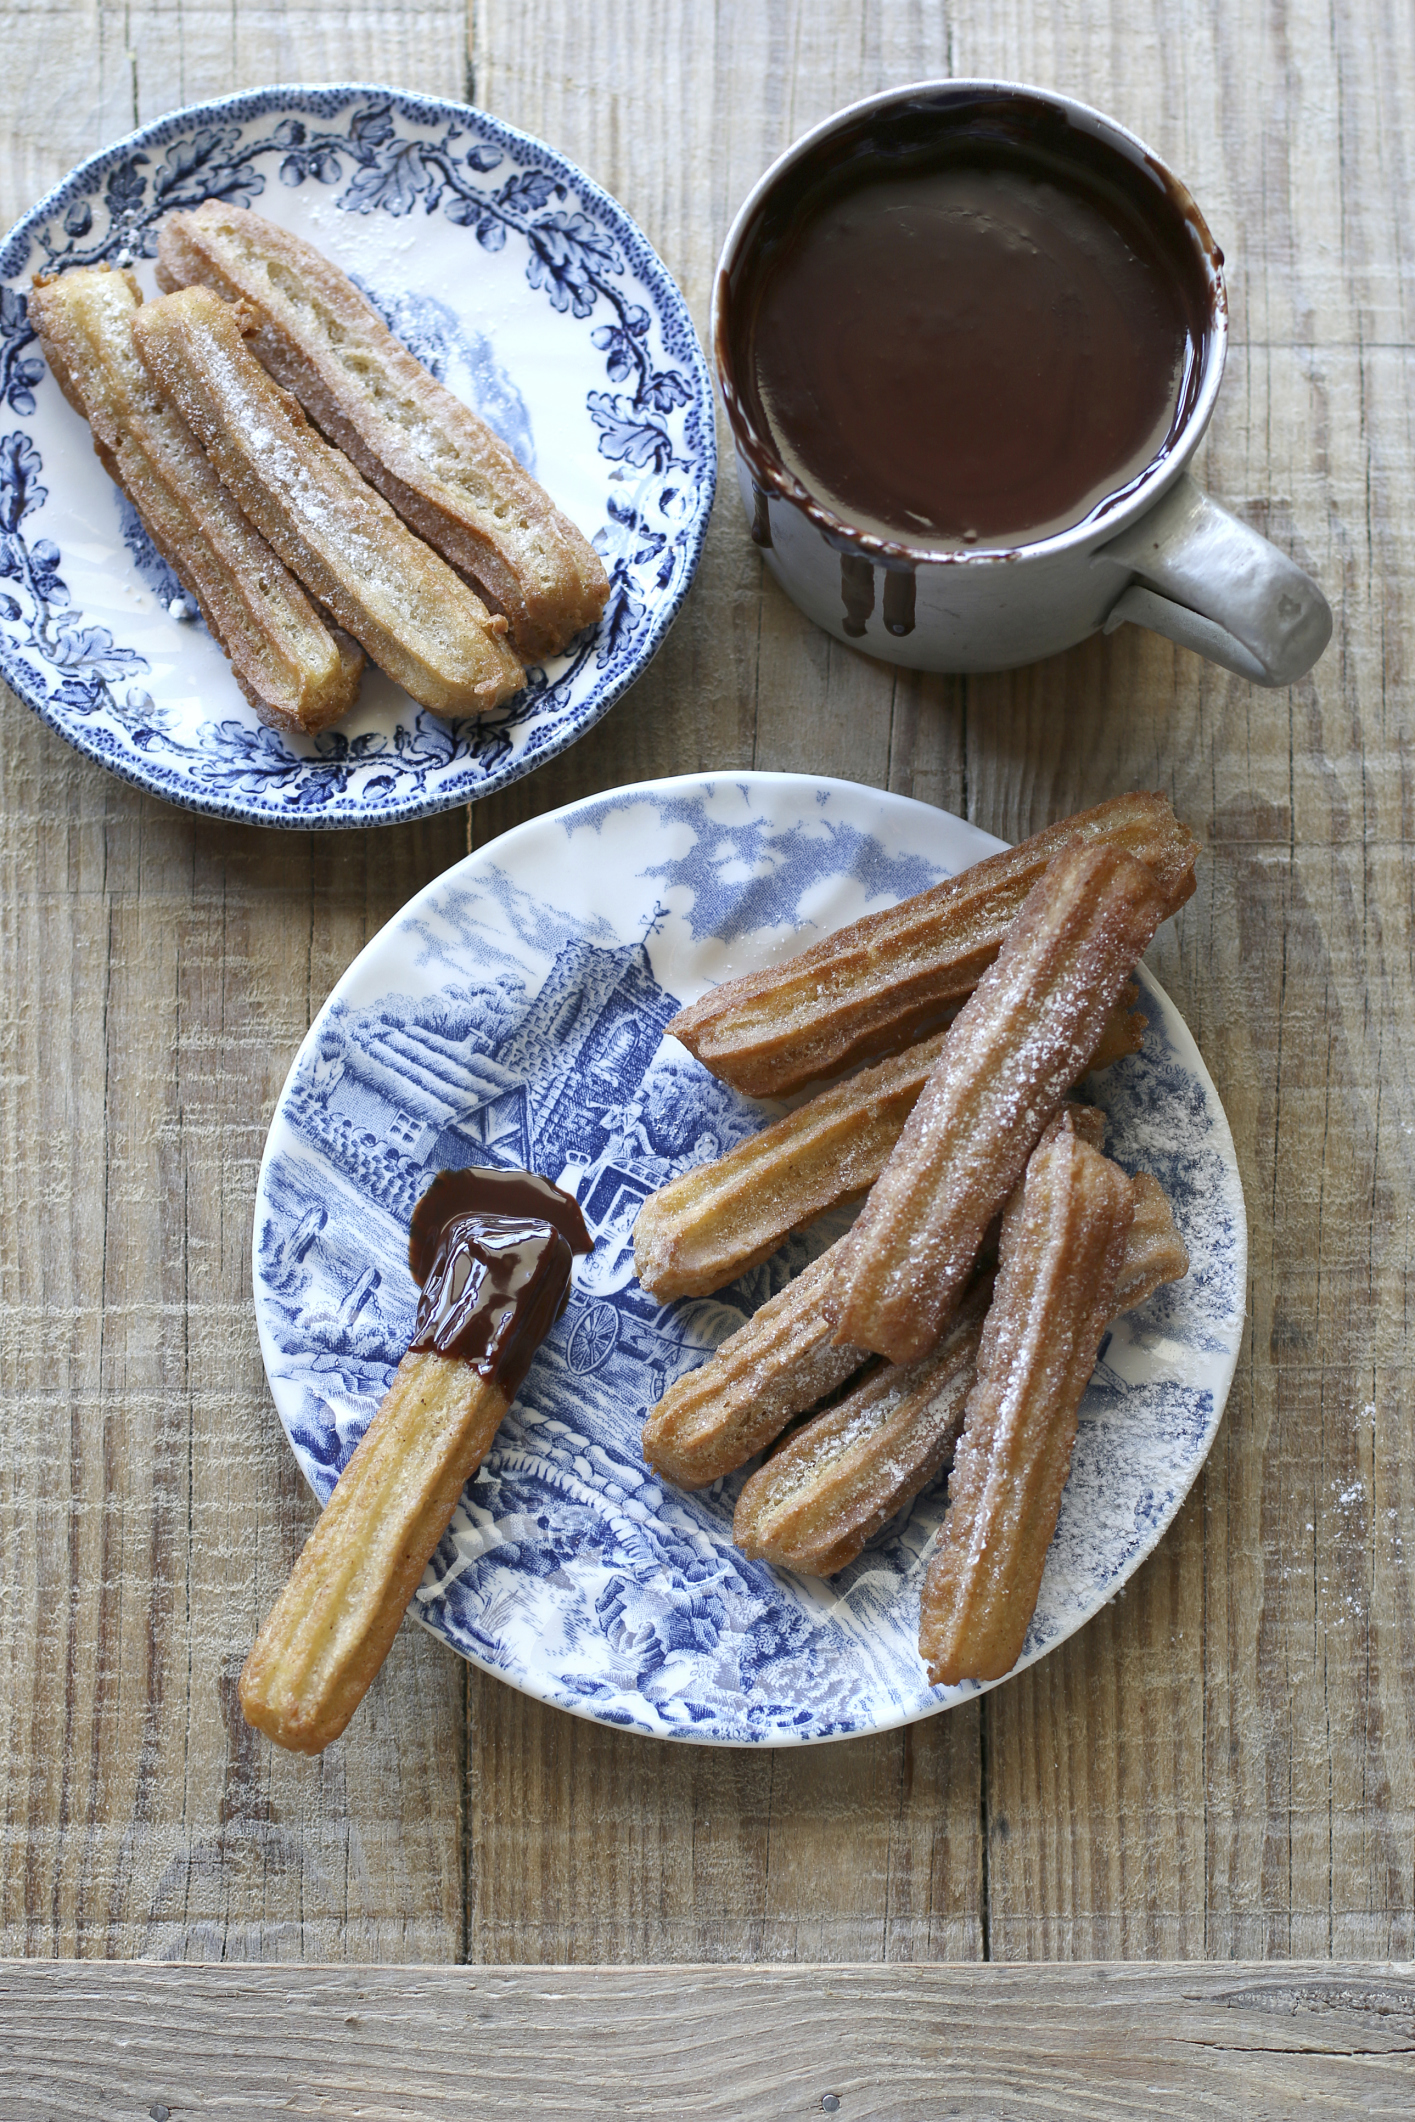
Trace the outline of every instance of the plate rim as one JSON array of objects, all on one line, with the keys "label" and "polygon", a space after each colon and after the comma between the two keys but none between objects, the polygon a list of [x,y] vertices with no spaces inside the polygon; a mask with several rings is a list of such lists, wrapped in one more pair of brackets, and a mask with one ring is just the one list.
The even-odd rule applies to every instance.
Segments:
[{"label": "plate rim", "polygon": [[[340,831],[419,821],[488,798],[567,750],[605,717],[656,658],[696,578],[715,502],[720,466],[715,400],[707,359],[683,291],[643,229],[622,203],[559,149],[474,104],[402,90],[383,83],[341,81],[330,83],[273,83],[187,104],[131,131],[82,159],[21,215],[0,240],[0,283],[23,269],[37,223],[52,216],[77,183],[138,146],[160,146],[204,118],[221,115],[244,124],[291,98],[338,107],[361,96],[383,97],[414,123],[469,116],[531,158],[540,158],[625,224],[642,248],[650,271],[662,275],[661,299],[679,305],[685,340],[685,363],[693,368],[704,429],[704,458],[695,518],[685,527],[685,560],[679,585],[659,607],[641,645],[623,673],[606,685],[592,712],[520,762],[494,769],[472,790],[385,803],[352,814],[297,810],[284,814],[251,809],[232,798],[198,791],[188,795],[154,785],[127,757],[115,761],[84,725],[72,728],[29,688],[7,637],[0,631],[0,677],[23,705],[75,751],[118,778],[179,809],[276,830]],[[12,262],[11,253],[24,241],[25,251]]]},{"label": "plate rim", "polygon": [[[1021,1657],[1005,1676],[947,1691],[947,1698],[883,1717],[855,1730],[799,1734],[777,1730],[758,1738],[725,1737],[695,1725],[651,1732],[598,1715],[593,1708],[513,1676],[450,1638],[410,1604],[408,1614],[451,1653],[528,1697],[587,1722],[645,1740],[751,1752],[835,1745],[882,1735],[946,1713],[1017,1678],[1083,1632],[1130,1582],[1172,1527],[1202,1473],[1226,1412],[1246,1332],[1249,1236],[1246,1200],[1231,1124],[1193,1033],[1175,1003],[1141,960],[1137,976],[1168,1012],[1167,1030],[1183,1063],[1199,1078],[1218,1129],[1215,1146],[1234,1184],[1238,1211],[1235,1227],[1234,1268],[1239,1310],[1232,1349],[1224,1354],[1221,1390],[1215,1387],[1213,1416],[1184,1488],[1136,1545],[1099,1603],[1067,1632]],[[838,777],[748,768],[657,777],[580,797],[521,821],[428,880],[362,946],[333,985],[299,1045],[274,1102],[256,1180],[251,1239],[252,1300],[267,1388],[286,1444],[303,1476],[270,1376],[277,1351],[268,1331],[258,1293],[261,1286],[258,1252],[261,1207],[286,1097],[325,1021],[363,965],[392,929],[460,874],[512,840],[598,806],[729,785],[837,791],[878,800],[885,808],[946,818],[993,844],[985,852],[1002,852],[1012,845],[939,805]]]}]

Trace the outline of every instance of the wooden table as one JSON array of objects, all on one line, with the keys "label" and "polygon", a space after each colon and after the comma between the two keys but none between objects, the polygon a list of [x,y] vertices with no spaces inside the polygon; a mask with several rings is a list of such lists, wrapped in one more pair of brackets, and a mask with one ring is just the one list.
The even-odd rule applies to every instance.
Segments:
[{"label": "wooden table", "polygon": [[[179,103],[270,80],[363,80],[469,99],[563,148],[638,217],[705,323],[713,261],[734,207],[772,156],[821,115],[879,86],[945,73],[1027,78],[1084,97],[1136,129],[1191,182],[1227,255],[1234,333],[1227,381],[1201,469],[1210,487],[1317,575],[1337,611],[1334,643],[1311,678],[1266,694],[1130,627],[1030,670],[977,680],[897,674],[814,632],[766,578],[725,481],[695,590],[653,668],[582,744],[487,803],[407,828],[306,835],[225,826],[164,806],[77,757],[10,696],[3,701],[3,1444],[0,1448],[0,1790],[0,2103],[8,2116],[240,2113],[807,2113],[831,2090],[844,2116],[1214,2113],[1409,2113],[1414,2101],[1415,1905],[1415,1415],[1406,1349],[1415,1192],[1412,664],[1415,630],[1415,13],[1345,0],[1054,0],[995,9],[877,0],[474,0],[357,0],[346,6],[11,0],[1,13],[0,226],[84,155]],[[1009,838],[1130,785],[1164,787],[1205,847],[1198,893],[1151,956],[1198,1038],[1234,1126],[1251,1220],[1250,1328],[1220,1438],[1174,1529],[1117,1602],[1046,1662],[972,1706],[884,1737],[794,1754],[671,1749],[542,1709],[408,1626],[347,1739],[310,1764],[258,1743],[235,1706],[240,1661],[313,1516],[266,1391],[251,1308],[248,1245],[256,1167],[275,1095],[312,1014],[353,954],[422,883],[517,820],[649,774],[747,766],[824,771],[923,797]]]}]

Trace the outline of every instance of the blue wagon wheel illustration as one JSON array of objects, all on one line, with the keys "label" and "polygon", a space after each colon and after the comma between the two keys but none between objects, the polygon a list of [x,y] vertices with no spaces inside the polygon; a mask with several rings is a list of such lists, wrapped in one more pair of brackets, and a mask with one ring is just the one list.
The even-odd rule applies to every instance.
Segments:
[{"label": "blue wagon wheel illustration", "polygon": [[590,1305],[576,1322],[570,1337],[567,1353],[568,1366],[578,1375],[588,1375],[598,1370],[612,1353],[617,1343],[619,1331],[618,1313],[612,1305],[603,1302]]}]

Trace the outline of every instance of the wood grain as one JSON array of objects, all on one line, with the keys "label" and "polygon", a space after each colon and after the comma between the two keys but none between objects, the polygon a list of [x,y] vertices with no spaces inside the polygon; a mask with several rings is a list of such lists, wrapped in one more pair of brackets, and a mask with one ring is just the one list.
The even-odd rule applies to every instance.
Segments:
[{"label": "wood grain", "polygon": [[1311,1962],[1290,1967],[802,1968],[581,1970],[205,1969],[0,1965],[0,2094],[11,2122],[128,2122],[136,2115],[297,2113],[346,2122],[432,2122],[446,2118],[674,2116],[747,2122],[833,2111],[853,2122],[925,2122],[945,2113],[981,2122],[1149,2122],[1158,2112],[1244,2122],[1287,2122],[1295,2112],[1404,2118],[1415,2098],[1415,1989],[1409,1968]]},{"label": "wood grain", "polygon": [[[252,1636],[312,1521],[312,1507],[272,1415],[250,1311],[250,1205],[271,1104],[312,1014],[350,958],[414,890],[466,850],[465,813],[383,833],[273,834],[197,818],[136,792],[75,755],[6,694],[0,762],[0,977],[3,981],[5,1217],[0,1385],[6,1409],[0,1544],[6,1745],[0,1769],[0,1940],[8,1952],[205,1959],[301,1958],[456,1959],[464,1947],[462,1792],[465,1758],[462,1668],[420,1631],[406,1630],[374,1695],[357,1751],[302,1765],[259,1742],[238,1713],[234,1683]],[[291,74],[365,72],[456,95],[464,85],[459,9],[182,7],[31,9],[6,24],[9,125],[0,134],[0,220],[7,221],[81,156],[181,101]]]},{"label": "wood grain", "polygon": [[[1056,1655],[972,1708],[881,1739],[771,1756],[658,1747],[544,1710],[405,1629],[365,1714],[319,1765],[274,1756],[235,1715],[231,1678],[310,1516],[260,1375],[246,1266],[255,1171],[272,1101],[308,1020],[361,942],[469,843],[465,814],[381,834],[273,835],[186,818],[81,762],[8,697],[0,711],[0,1121],[9,1213],[0,1232],[0,1687],[6,1700],[0,1950],[35,1955],[571,1962],[1407,1958],[1415,1951],[1415,1440],[1408,1354],[1415,1146],[1411,715],[1415,467],[1415,14],[1392,1],[1018,0],[992,11],[922,0],[607,0],[287,7],[182,3],[12,9],[0,93],[0,220],[7,221],[80,156],[175,103],[271,79],[366,78],[475,99],[576,158],[638,216],[704,324],[714,260],[735,205],[772,157],[818,117],[875,87],[947,72],[1031,79],[1079,95],[1137,129],[1191,182],[1227,255],[1233,328],[1229,375],[1199,470],[1213,491],[1315,571],[1338,610],[1335,642],[1310,680],[1266,695],[1130,628],[1030,670],[973,680],[895,674],[814,632],[764,575],[726,477],[695,588],[652,669],[583,743],[475,810],[475,842],[572,798],[648,775],[751,765],[827,772],[915,794],[1011,838],[1126,786],[1164,787],[1207,846],[1199,892],[1151,956],[1199,1039],[1235,1129],[1251,1224],[1250,1334],[1211,1464],[1162,1547],[1113,1606]],[[1313,2061],[1274,2051],[1257,2080],[1212,1976],[1077,1976],[1056,2011],[1081,2013],[1087,1983],[1141,2017],[1193,1998],[1204,2031],[1104,2076],[1105,2042],[1069,2051],[1060,2077],[1019,2075],[1011,1990],[895,1968],[882,1984],[998,2041],[968,2112],[1072,2114],[1070,2086],[1105,2084],[1115,2115],[1144,2112],[1147,2084],[1199,2087],[1214,2112],[1289,2113]],[[742,1992],[657,1977],[656,1996],[784,2002],[760,2038],[771,2059],[837,1977],[781,1974]],[[1330,2057],[1333,2112],[1386,2094],[1385,2063]],[[714,2036],[711,2001],[702,2037],[722,2087],[755,2098],[752,2054]],[[899,2035],[889,2113],[929,2096]],[[445,2112],[432,2079],[386,2097],[385,2113]],[[1305,1973],[1266,2028],[1314,2025]],[[557,1975],[556,1995],[637,1998]],[[313,2112],[346,2112],[334,2065]],[[477,1988],[477,2015],[530,1977]]]}]

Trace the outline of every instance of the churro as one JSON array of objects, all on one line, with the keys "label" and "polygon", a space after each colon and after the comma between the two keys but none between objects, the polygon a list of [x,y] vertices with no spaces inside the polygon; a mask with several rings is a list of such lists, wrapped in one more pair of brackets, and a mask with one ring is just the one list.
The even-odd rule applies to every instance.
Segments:
[{"label": "churro", "polygon": [[[940,1052],[943,1033],[826,1090],[720,1158],[681,1175],[647,1198],[634,1227],[635,1264],[640,1282],[658,1301],[715,1292],[770,1256],[790,1234],[873,1185],[888,1158]],[[1146,1019],[1128,1008],[1139,992],[1132,985],[1110,1014],[1089,1071],[1140,1049]]]},{"label": "churro", "polygon": [[[745,1553],[802,1573],[830,1575],[848,1566],[879,1529],[949,1463],[961,1427],[964,1403],[972,1387],[978,1334],[974,1292],[970,1290],[936,1350],[912,1366],[882,1366],[841,1400],[794,1431],[745,1485],[735,1513],[734,1538]],[[1129,1181],[1134,1212],[1113,1298],[1115,1316],[1134,1307],[1161,1285],[1187,1274],[1187,1256],[1162,1189],[1148,1174],[1137,1174]],[[1078,1126],[1080,1139],[1099,1149],[1098,1130]],[[971,1350],[966,1366],[952,1356],[963,1347]]]},{"label": "churro", "polygon": [[134,317],[133,334],[139,356],[160,391],[182,414],[236,502],[296,576],[390,677],[422,705],[446,715],[473,714],[492,707],[520,689],[524,674],[504,639],[505,619],[493,617],[456,573],[405,526],[342,453],[325,442],[245,347],[236,311],[202,286],[143,305]]},{"label": "churro", "polygon": [[240,1697],[247,1720],[291,1751],[318,1753],[341,1733],[383,1662],[422,1572],[451,1520],[464,1484],[480,1465],[541,1341],[567,1302],[573,1252],[591,1249],[577,1204],[544,1180],[527,1173],[485,1170],[442,1173],[419,1202],[410,1235],[410,1266],[423,1289],[411,1346],[257,1638],[241,1677]]},{"label": "churro", "polygon": [[134,351],[133,323],[142,299],[133,275],[95,266],[36,278],[27,306],[46,358],[65,397],[89,422],[96,451],[110,475],[132,502],[154,544],[194,598],[211,632],[228,657],[237,682],[264,723],[292,733],[313,734],[346,713],[357,694],[363,667],[363,653],[347,635],[325,628],[302,589],[227,492],[181,415],[160,395]]},{"label": "churro", "polygon": [[1037,1150],[1028,1165],[1022,1209],[1005,1227],[996,1286],[978,1354],[978,1380],[968,1398],[950,1482],[950,1499],[922,1592],[920,1647],[934,1685],[1000,1678],[1020,1656],[1037,1598],[1074,1446],[1078,1410],[1115,1297],[1133,1207],[1131,1189],[1120,1169],[1076,1136],[1064,1133]]},{"label": "churro", "polygon": [[1073,840],[1062,847],[1028,896],[999,957],[950,1028],[937,1063],[856,1223],[840,1244],[836,1280],[827,1299],[841,1342],[876,1350],[898,1364],[915,1360],[933,1345],[972,1274],[983,1234],[1021,1176],[1029,1154],[1098,1041],[1101,1025],[1166,911],[1166,896],[1150,868],[1116,847]]},{"label": "churro", "polygon": [[169,291],[198,282],[242,306],[255,325],[250,345],[269,373],[298,399],[316,424],[413,528],[507,617],[517,649],[529,660],[556,653],[582,628],[598,620],[609,591],[605,570],[593,548],[487,425],[430,374],[387,328],[366,298],[336,265],[304,240],[247,209],[215,200],[163,222],[158,245],[158,282]]},{"label": "churro", "polygon": [[697,1489],[728,1473],[774,1441],[792,1418],[816,1405],[868,1361],[868,1351],[832,1345],[832,1327],[819,1304],[834,1275],[834,1256],[841,1241],[824,1253],[717,1349],[703,1365],[676,1381],[648,1415],[643,1432],[643,1455],[650,1466],[683,1489]]},{"label": "churro", "polygon": [[883,1365],[839,1403],[798,1429],[744,1486],[734,1514],[733,1539],[744,1555],[807,1574],[829,1576],[848,1566],[871,1538],[945,1466],[954,1450],[966,1400],[975,1380],[978,1348],[991,1292],[991,1277],[986,1277],[966,1296],[938,1347],[917,1363],[899,1367]]},{"label": "churro", "polygon": [[1135,1173],[1130,1180],[1133,1213],[1114,1297],[1114,1311],[1117,1316],[1140,1305],[1162,1285],[1182,1280],[1189,1272],[1189,1253],[1176,1226],[1170,1203],[1159,1183],[1149,1173]]},{"label": "churro", "polygon": [[892,908],[863,918],[777,966],[727,981],[676,1015],[666,1027],[715,1075],[753,1097],[780,1095],[916,1040],[959,1008],[997,956],[1021,905],[1059,848],[1071,837],[1124,849],[1153,872],[1167,917],[1193,892],[1196,844],[1163,795],[1132,793],[1086,810]]},{"label": "churro", "polygon": [[239,1693],[246,1720],[289,1750],[315,1755],[341,1734],[384,1660],[420,1577],[448,1524],[466,1481],[480,1464],[510,1403],[499,1385],[482,1379],[467,1363],[429,1353],[409,1353],[334,1491],[246,1660]]}]

